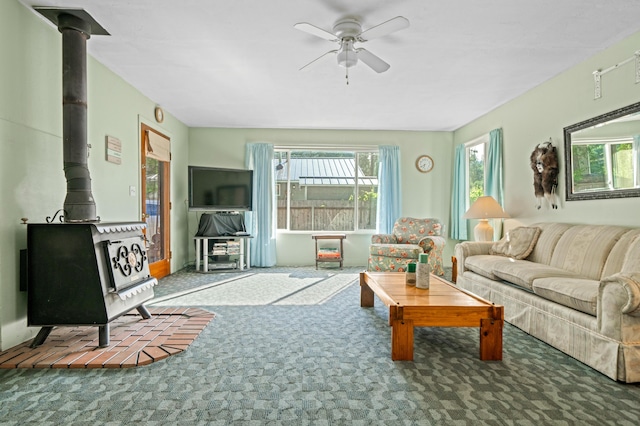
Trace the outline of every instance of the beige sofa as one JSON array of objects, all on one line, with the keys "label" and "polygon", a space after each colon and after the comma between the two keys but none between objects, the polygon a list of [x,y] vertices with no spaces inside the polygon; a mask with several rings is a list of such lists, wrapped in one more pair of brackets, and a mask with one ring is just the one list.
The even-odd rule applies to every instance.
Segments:
[{"label": "beige sofa", "polygon": [[[626,382],[640,382],[640,229],[601,225],[575,225],[559,223],[540,223],[510,231],[515,235],[516,230],[540,228],[539,233],[529,248],[534,247],[523,259],[489,253],[497,247],[496,243],[462,242],[455,247],[458,286],[504,306],[506,321],[614,379]],[[508,233],[501,243],[503,249],[508,244]]]}]

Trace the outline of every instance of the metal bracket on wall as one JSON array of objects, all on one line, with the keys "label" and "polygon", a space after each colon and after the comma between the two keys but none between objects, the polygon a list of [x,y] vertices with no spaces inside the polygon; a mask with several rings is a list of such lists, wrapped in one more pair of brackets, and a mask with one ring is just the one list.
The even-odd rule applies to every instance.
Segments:
[{"label": "metal bracket on wall", "polygon": [[602,95],[602,83],[601,79],[603,75],[622,66],[631,61],[635,61],[635,84],[640,83],[640,50],[633,53],[635,55],[621,62],[603,70],[598,69],[598,70],[593,71],[594,83],[594,99],[599,99]]},{"label": "metal bracket on wall", "polygon": [[593,72],[594,82],[594,99],[598,99],[601,98],[601,70],[597,70]]}]

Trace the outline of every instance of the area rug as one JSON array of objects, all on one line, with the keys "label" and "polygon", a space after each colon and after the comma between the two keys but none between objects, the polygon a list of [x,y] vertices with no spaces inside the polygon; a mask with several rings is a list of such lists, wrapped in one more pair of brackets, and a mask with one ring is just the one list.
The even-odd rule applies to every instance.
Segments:
[{"label": "area rug", "polygon": [[[360,308],[360,288],[356,280],[318,305],[284,305],[295,296],[266,306],[211,305],[206,308],[217,315],[185,352],[143,367],[122,369],[0,369],[0,424],[9,426],[108,425],[303,425],[352,426],[423,425],[536,425],[636,425],[640,416],[640,384],[618,383],[511,325],[505,323],[503,361],[481,361],[478,356],[479,332],[477,328],[418,327],[415,331],[414,362],[390,360],[391,330],[388,323],[388,308],[377,299],[373,308]],[[316,271],[311,268],[291,270],[287,282],[318,275],[317,288],[332,279],[333,271]],[[175,281],[184,273],[161,280],[159,287],[187,289]],[[264,271],[254,267],[249,271],[269,275],[275,268]],[[211,284],[215,274],[196,277]],[[234,286],[239,294],[245,293],[239,279]],[[265,276],[263,283],[276,282],[281,278]]]},{"label": "area rug", "polygon": [[197,308],[150,308],[152,317],[146,321],[134,310],[110,322],[110,345],[105,348],[98,347],[98,328],[86,326],[56,327],[43,344],[35,348],[30,348],[31,340],[0,353],[0,369],[27,368],[125,368],[146,365],[185,351],[216,315],[211,312]]},{"label": "area rug", "polygon": [[149,303],[154,306],[258,306],[281,305],[316,305],[323,304],[342,291],[359,278],[359,272],[344,273],[327,270],[310,271],[306,270],[284,270],[279,271],[252,273],[215,282],[185,292],[154,299]]}]

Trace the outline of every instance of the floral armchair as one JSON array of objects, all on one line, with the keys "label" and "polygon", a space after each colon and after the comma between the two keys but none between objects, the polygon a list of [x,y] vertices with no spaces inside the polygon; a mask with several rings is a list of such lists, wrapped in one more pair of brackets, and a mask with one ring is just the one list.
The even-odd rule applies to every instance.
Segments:
[{"label": "floral armchair", "polygon": [[444,275],[442,259],[445,244],[444,227],[438,219],[431,218],[421,219],[406,217],[401,217],[395,223],[391,234],[373,234],[370,247],[368,263],[368,271],[391,272],[405,272],[407,264],[412,262],[417,263],[420,253],[428,253],[431,272],[440,276]]}]

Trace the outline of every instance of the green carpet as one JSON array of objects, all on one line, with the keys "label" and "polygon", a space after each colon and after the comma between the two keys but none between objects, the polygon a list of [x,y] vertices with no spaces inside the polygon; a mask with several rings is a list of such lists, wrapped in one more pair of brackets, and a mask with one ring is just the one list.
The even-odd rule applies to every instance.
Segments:
[{"label": "green carpet", "polygon": [[[418,328],[415,334],[415,362],[393,362],[390,358],[390,334],[385,307],[376,299],[376,308],[359,308],[358,269],[318,270],[311,268],[273,268],[269,270],[252,269],[239,279],[184,272],[161,281],[158,291],[159,304],[204,303],[217,316],[185,353],[145,367],[123,370],[0,370],[0,423],[4,425],[114,424],[291,425],[544,425],[636,425],[640,416],[640,385],[620,384],[511,326],[504,325],[504,361],[483,362],[478,359],[478,329]],[[199,285],[210,288],[193,292]],[[269,289],[278,290],[269,299]],[[186,291],[179,298],[170,295]]]}]

